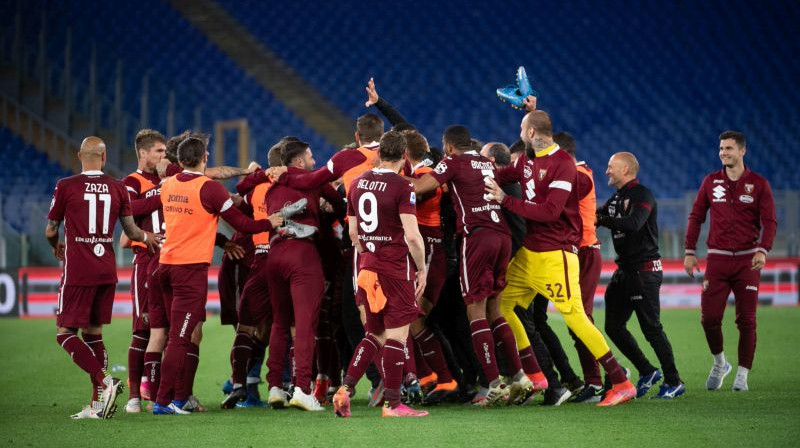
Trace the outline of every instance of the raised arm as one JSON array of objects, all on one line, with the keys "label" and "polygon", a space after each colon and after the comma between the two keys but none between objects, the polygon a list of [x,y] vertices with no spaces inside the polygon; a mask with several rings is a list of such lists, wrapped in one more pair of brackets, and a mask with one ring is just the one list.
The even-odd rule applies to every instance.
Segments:
[{"label": "raised arm", "polygon": [[392,126],[405,123],[408,123],[407,119],[393,106],[383,98],[378,95],[375,85],[374,79],[371,77],[365,90],[367,91],[368,98],[364,106],[369,107],[373,105],[385,116]]}]

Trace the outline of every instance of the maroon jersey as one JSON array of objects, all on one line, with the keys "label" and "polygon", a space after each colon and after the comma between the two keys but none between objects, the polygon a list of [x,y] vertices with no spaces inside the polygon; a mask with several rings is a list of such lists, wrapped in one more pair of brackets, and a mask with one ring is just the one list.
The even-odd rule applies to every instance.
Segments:
[{"label": "maroon jersey", "polygon": [[178,174],[182,172],[184,170],[183,169],[179,164],[175,163],[170,163],[167,167],[165,177],[170,177]]},{"label": "maroon jersey", "polygon": [[503,184],[521,182],[523,198],[517,198],[507,195],[503,201],[502,206],[526,219],[526,233],[523,244],[528,250],[539,252],[559,250],[568,250],[576,253],[582,237],[582,222],[579,211],[578,192],[575,186],[577,175],[575,163],[571,156],[554,144],[536,153],[535,158],[531,159],[524,153],[514,163],[497,172],[498,183]]},{"label": "maroon jersey", "polygon": [[746,168],[743,174],[738,181],[730,181],[724,169],[710,174],[703,180],[689,217],[685,242],[685,251],[687,255],[694,255],[701,225],[705,220],[708,209],[711,208],[711,220],[707,242],[708,252],[732,255],[736,253],[746,252],[753,253],[759,250],[766,253],[771,249],[777,227],[775,206],[772,191],[769,183],[766,179]]},{"label": "maroon jersey", "polygon": [[[323,184],[322,188],[316,188],[304,189],[299,187],[295,188],[289,186],[281,183],[275,183],[267,192],[266,196],[267,212],[271,215],[281,210],[283,207],[303,198],[307,199],[307,203],[306,210],[301,214],[292,216],[291,219],[296,222],[313,226],[319,228],[320,224],[320,215],[319,200],[321,196],[327,200],[335,207],[341,207],[342,198],[330,184]],[[287,174],[292,176],[309,174],[309,171],[295,167],[288,167]]]},{"label": "maroon jersey", "polygon": [[416,214],[416,199],[413,185],[396,173],[387,169],[374,168],[353,180],[347,199],[348,215],[356,217],[358,224],[358,238],[364,251],[360,255],[360,267],[396,279],[411,280],[416,273],[415,265],[410,259],[408,246],[405,241],[405,235],[400,214]]},{"label": "maroon jersey", "polygon": [[460,155],[448,156],[441,161],[430,174],[441,184],[447,183],[453,196],[453,203],[457,218],[457,229],[459,233],[467,235],[478,228],[491,228],[506,234],[510,235],[510,231],[501,210],[500,204],[485,198],[485,177],[495,178],[495,167],[493,162],[474,151],[467,151]]},{"label": "maroon jersey", "polygon": [[48,218],[53,221],[64,222],[66,244],[63,282],[64,286],[87,286],[114,283],[118,281],[114,251],[114,229],[119,216],[131,216],[130,203],[128,193],[121,182],[99,171],[88,171],[60,180],[56,186]]},{"label": "maroon jersey", "polygon": [[148,173],[141,170],[137,170],[124,178],[123,182],[130,196],[132,214],[136,223],[141,229],[159,234],[164,234],[164,219],[160,199],[160,179],[158,175],[154,173]]}]

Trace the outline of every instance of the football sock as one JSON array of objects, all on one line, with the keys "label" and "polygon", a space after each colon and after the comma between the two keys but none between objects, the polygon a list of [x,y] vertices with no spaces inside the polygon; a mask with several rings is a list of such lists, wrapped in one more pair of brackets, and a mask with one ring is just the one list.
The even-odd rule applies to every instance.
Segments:
[{"label": "football sock", "polygon": [[373,335],[368,333],[356,347],[345,377],[343,383],[346,386],[353,389],[364,374],[367,368],[381,347],[380,343]]},{"label": "football sock", "polygon": [[161,372],[161,365],[162,353],[158,352],[145,352],[144,357],[144,368],[150,384],[150,392],[152,401],[156,399],[160,382]]},{"label": "football sock", "polygon": [[492,382],[499,378],[499,374],[494,349],[494,340],[488,323],[486,319],[476,319],[470,323],[471,336],[474,352],[482,368],[487,381]]},{"label": "football sock", "polygon": [[414,338],[413,351],[414,351],[415,363],[417,367],[417,374],[419,378],[425,378],[433,373],[429,364],[425,359],[421,351],[420,344]]},{"label": "football sock", "polygon": [[96,358],[101,364],[104,370],[108,368],[108,355],[102,338],[102,334],[82,334],[83,339],[93,352]]},{"label": "football sock", "polygon": [[137,331],[133,333],[128,352],[128,368],[129,398],[140,398],[140,386],[144,364],[145,351],[149,340],[149,331]]},{"label": "football sock", "polygon": [[408,374],[412,374],[417,379],[417,369],[415,360],[412,352],[413,348],[413,338],[409,335],[406,340],[404,346],[404,369],[403,376],[404,380],[407,378]]},{"label": "football sock", "polygon": [[746,381],[748,377],[749,369],[742,366],[738,366],[736,376],[745,380]]},{"label": "football sock", "polygon": [[616,359],[611,351],[609,351],[598,359],[599,363],[602,364],[609,378],[614,385],[628,381],[624,371]]},{"label": "football sock", "polygon": [[102,384],[103,379],[106,375],[102,365],[97,359],[92,351],[86,343],[74,333],[69,332],[57,334],[57,341],[70,356],[74,363],[90,375],[94,383]]},{"label": "football sock", "polygon": [[248,366],[253,350],[252,337],[248,334],[244,332],[237,332],[233,344],[231,352],[232,381],[235,389],[245,384]]},{"label": "football sock", "polygon": [[[437,374],[438,382],[443,383],[448,383],[453,379],[446,362],[441,344],[436,334],[426,327],[421,332],[414,336],[414,340],[418,347],[418,351],[424,358],[426,364]],[[430,372],[424,374],[420,371],[418,376],[423,377],[428,376]]]},{"label": "football sock", "polygon": [[[496,343],[497,348],[502,348],[506,357],[507,362],[511,372],[516,373],[523,369],[514,335],[510,327],[505,318],[500,317],[492,322],[492,332],[493,338]],[[541,370],[538,366],[538,362],[534,361],[537,369]],[[531,354],[533,355],[532,349]]]},{"label": "football sock", "polygon": [[404,343],[393,339],[387,339],[382,351],[382,356],[380,362],[381,370],[383,374],[385,390],[384,397],[389,406],[393,408],[400,405],[402,379],[406,356]]},{"label": "football sock", "polygon": [[523,369],[526,374],[533,374],[542,372],[542,370],[531,346],[519,351],[518,354]]},{"label": "football sock", "polygon": [[248,365],[247,382],[249,385],[254,377],[256,383],[260,382],[261,371],[264,361],[267,346],[265,342],[261,341],[256,337],[252,337],[252,345],[253,349],[251,353],[250,360]]}]

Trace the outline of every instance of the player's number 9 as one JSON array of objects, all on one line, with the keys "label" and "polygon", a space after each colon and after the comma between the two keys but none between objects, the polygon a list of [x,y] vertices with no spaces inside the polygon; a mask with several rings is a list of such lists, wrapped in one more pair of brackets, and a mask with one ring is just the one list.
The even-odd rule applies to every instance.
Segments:
[{"label": "player's number 9", "polygon": [[373,192],[365,192],[359,199],[358,207],[359,217],[359,225],[365,233],[371,233],[377,229],[378,224],[377,199]]}]

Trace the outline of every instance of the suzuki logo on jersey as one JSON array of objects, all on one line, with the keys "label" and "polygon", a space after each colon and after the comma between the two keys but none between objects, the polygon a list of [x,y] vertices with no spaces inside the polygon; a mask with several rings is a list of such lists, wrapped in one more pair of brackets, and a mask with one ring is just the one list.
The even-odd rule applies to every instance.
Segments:
[{"label": "suzuki logo on jersey", "polygon": [[526,189],[525,191],[527,199],[532,201],[535,196],[535,185],[533,179],[530,179],[525,185]]},{"label": "suzuki logo on jersey", "polygon": [[724,202],[725,200],[725,196],[726,192],[725,187],[721,186],[723,185],[719,185],[713,188],[713,195],[714,197],[713,202]]}]

